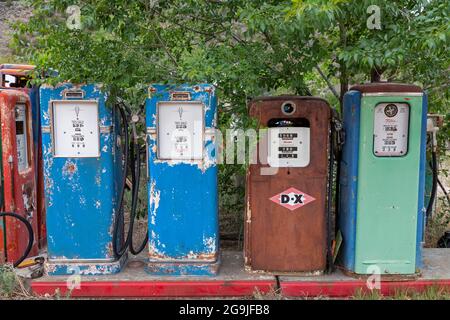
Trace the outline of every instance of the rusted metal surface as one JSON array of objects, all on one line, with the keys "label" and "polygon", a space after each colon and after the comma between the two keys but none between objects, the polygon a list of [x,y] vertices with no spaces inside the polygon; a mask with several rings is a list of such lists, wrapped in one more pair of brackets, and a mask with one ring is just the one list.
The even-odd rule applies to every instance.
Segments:
[{"label": "rusted metal surface", "polygon": [[54,276],[57,275],[71,274],[90,277],[95,276],[101,276],[119,273],[126,262],[127,258],[127,253],[118,260],[112,260],[114,259],[104,261],[74,260],[65,259],[49,261],[45,264],[45,274]]},{"label": "rusted metal surface", "polygon": [[4,238],[5,240],[4,227],[4,219],[0,219],[0,264],[2,264],[6,262],[5,247],[5,243]]},{"label": "rusted metal surface", "polygon": [[359,91],[363,93],[378,93],[382,92],[386,93],[405,92],[415,92],[420,93],[424,90],[420,87],[415,85],[398,83],[385,83],[381,82],[379,83],[371,83],[359,85],[356,85],[350,88],[350,91],[354,90]]},{"label": "rusted metal surface", "polygon": [[[327,243],[326,224],[329,140],[331,109],[325,100],[309,97],[283,96],[256,99],[250,103],[250,115],[257,119],[261,128],[266,127],[271,119],[281,118],[286,119],[303,118],[309,120],[311,141],[310,162],[307,167],[278,168],[278,172],[273,175],[261,175],[261,168],[268,168],[267,161],[267,137],[260,139],[258,146],[259,159],[257,164],[250,165],[247,178],[245,229],[245,262],[248,269],[290,273],[325,270],[326,266]],[[313,197],[315,200],[295,210],[290,210],[270,200],[272,197],[290,188],[295,188]],[[297,107],[293,114],[287,115],[281,111],[281,106],[286,101],[293,101]]]},{"label": "rusted metal surface", "polygon": [[157,274],[163,276],[191,276],[201,274],[214,275],[218,273],[219,269],[219,263],[203,263],[199,262],[186,264],[188,263],[176,262],[171,263],[169,262],[165,262],[159,263],[149,262],[146,267],[146,271],[151,274]]},{"label": "rusted metal surface", "polygon": [[[44,190],[42,153],[41,146],[39,99],[39,88],[34,86],[30,86],[27,80],[31,77],[32,72],[36,67],[32,65],[14,64],[2,64],[0,67],[0,88],[5,89],[12,89],[21,91],[27,94],[30,98],[32,109],[34,156],[37,187],[37,197],[36,201],[37,205],[37,217],[38,229],[35,235],[39,244],[40,249],[46,247],[46,227]],[[20,84],[16,84],[13,88],[6,81],[6,76],[11,76],[17,80],[19,78],[25,78],[25,80],[20,80]]]},{"label": "rusted metal surface", "polygon": [[[31,103],[29,97],[25,93],[14,90],[2,90],[0,93],[0,108],[1,130],[2,152],[1,156],[2,160],[1,164],[4,182],[3,187],[3,196],[4,201],[2,211],[7,211],[19,214],[25,218],[31,223],[34,233],[38,233],[36,194],[35,169],[33,141],[32,134],[32,118]],[[0,232],[0,243],[5,239],[6,246],[0,246],[0,259],[6,260],[12,262],[20,258],[24,252],[29,240],[28,232],[22,223],[14,219],[6,218]],[[26,168],[19,169],[18,150],[18,144],[16,126],[16,105],[25,105],[25,132],[27,144]],[[35,236],[32,250],[29,255],[37,255],[38,251],[38,243]]]}]

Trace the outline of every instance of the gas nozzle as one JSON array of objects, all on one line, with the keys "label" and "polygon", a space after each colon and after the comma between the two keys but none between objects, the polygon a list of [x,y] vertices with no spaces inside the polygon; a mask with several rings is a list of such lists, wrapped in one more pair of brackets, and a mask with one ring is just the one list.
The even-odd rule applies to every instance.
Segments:
[{"label": "gas nozzle", "polygon": [[137,130],[136,128],[136,124],[139,122],[140,118],[138,114],[133,114],[131,117],[131,122],[133,137],[134,142],[137,144],[138,138]]},{"label": "gas nozzle", "polygon": [[428,114],[427,123],[427,132],[430,133],[431,137],[431,141],[432,151],[435,152],[437,151],[437,133],[439,130],[443,125],[443,118],[445,118],[441,115],[433,114]]}]

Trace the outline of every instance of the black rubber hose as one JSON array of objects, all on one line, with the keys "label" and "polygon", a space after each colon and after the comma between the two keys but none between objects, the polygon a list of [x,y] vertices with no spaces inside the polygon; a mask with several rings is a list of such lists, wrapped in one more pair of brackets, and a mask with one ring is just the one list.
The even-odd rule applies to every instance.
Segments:
[{"label": "black rubber hose", "polygon": [[[141,170],[141,152],[138,145],[135,143],[133,143],[133,151],[137,152],[132,162],[136,164],[134,168],[135,170],[133,185],[132,194],[132,205],[130,223],[132,226],[133,234],[134,232],[134,223],[136,216],[137,208],[138,204],[139,190]],[[142,252],[145,248],[147,244],[148,240],[148,231],[145,238],[141,244],[138,249],[134,249],[133,240],[132,237],[129,244],[129,250],[133,255],[137,255]]]},{"label": "black rubber hose", "polygon": [[429,202],[426,211],[426,220],[428,224],[429,219],[431,216],[433,206],[436,198],[437,190],[437,182],[438,178],[437,167],[437,159],[436,152],[432,150],[432,159],[430,165],[430,166],[432,170],[432,188]]},{"label": "black rubber hose", "polygon": [[129,151],[128,153],[129,144],[128,123],[126,115],[124,109],[116,105],[116,107],[119,111],[122,119],[124,135],[123,154],[125,159],[124,163],[123,172],[123,179],[120,192],[118,206],[116,212],[114,224],[113,229],[113,251],[116,257],[119,258],[123,256],[128,249],[131,236],[131,228],[129,228],[126,239],[122,247],[119,244],[119,233],[123,227],[124,221],[124,211],[123,206],[126,183],[126,180],[128,175],[128,171]]},{"label": "black rubber hose", "polygon": [[12,217],[19,220],[21,222],[26,226],[28,233],[28,235],[29,239],[28,244],[24,253],[13,265],[15,267],[19,266],[28,256],[32,248],[34,240],[34,234],[33,229],[30,223],[23,217],[15,213],[9,212],[0,212],[0,217]]}]

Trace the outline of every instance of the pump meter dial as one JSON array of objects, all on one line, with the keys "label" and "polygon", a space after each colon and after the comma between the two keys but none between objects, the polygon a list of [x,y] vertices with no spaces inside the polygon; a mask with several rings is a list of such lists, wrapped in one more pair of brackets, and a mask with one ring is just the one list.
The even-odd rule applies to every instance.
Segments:
[{"label": "pump meter dial", "polygon": [[165,160],[199,160],[203,159],[204,132],[204,123],[203,104],[199,102],[162,102],[158,104],[157,115],[158,119],[157,123],[158,143],[158,158]]},{"label": "pump meter dial", "polygon": [[97,101],[80,100],[78,101],[70,100],[52,101],[52,125],[53,133],[54,153],[55,157],[100,157],[100,152],[99,130],[98,115],[98,105]]},{"label": "pump meter dial", "polygon": [[374,142],[373,151],[376,157],[393,157],[404,156],[408,152],[409,120],[409,105],[406,103],[379,103],[374,109]]}]

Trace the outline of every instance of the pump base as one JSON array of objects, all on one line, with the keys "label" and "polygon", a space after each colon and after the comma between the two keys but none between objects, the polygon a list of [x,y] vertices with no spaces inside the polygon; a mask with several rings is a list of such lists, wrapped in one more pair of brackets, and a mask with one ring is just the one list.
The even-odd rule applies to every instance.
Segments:
[{"label": "pump base", "polygon": [[148,262],[145,271],[149,274],[159,276],[213,276],[217,275],[219,270],[220,264],[220,260],[216,260],[215,262],[204,262],[206,263],[199,262],[195,263],[181,262]]},{"label": "pump base", "polygon": [[45,264],[45,268],[46,274],[51,276],[72,275],[94,276],[95,275],[107,275],[119,273],[121,271],[127,260],[127,255],[125,254],[118,260],[114,261],[88,260],[78,260],[54,261],[50,260]]},{"label": "pump base", "polygon": [[322,276],[325,274],[325,270],[321,270],[301,271],[293,271],[289,272],[285,271],[277,271],[269,270],[253,269],[251,265],[245,265],[245,271],[249,273],[258,274],[263,274],[277,276],[292,276],[311,277]]},{"label": "pump base", "polygon": [[[254,297],[256,293],[270,298],[291,297],[311,298],[316,297],[330,297],[343,298],[354,297],[356,292],[371,293],[366,281],[350,278],[337,269],[333,273],[320,276],[272,276],[265,274],[259,274],[244,272],[244,259],[241,252],[222,251],[220,273],[216,276],[207,278],[186,276],[174,277],[169,275],[163,276],[151,276],[143,270],[149,261],[146,252],[137,257],[130,257],[129,262],[120,273],[112,275],[86,276],[81,276],[80,287],[70,290],[67,285],[70,280],[71,276],[45,276],[31,281],[31,288],[36,295],[54,295],[57,289],[61,295],[69,295],[74,298],[95,298],[99,297],[120,298],[207,297]],[[385,296],[396,295],[404,290],[422,292],[430,288],[442,290],[450,290],[450,249],[424,249],[424,265],[421,276],[418,280],[400,281],[381,281],[379,292]]]},{"label": "pump base", "polygon": [[[380,280],[383,281],[388,282],[409,281],[417,280],[421,275],[421,271],[413,274],[381,274],[380,276]],[[345,268],[338,266],[337,268],[342,271],[343,274],[349,277],[361,280],[367,280],[374,275],[370,274],[360,274],[353,272],[355,271],[345,269]]]}]

